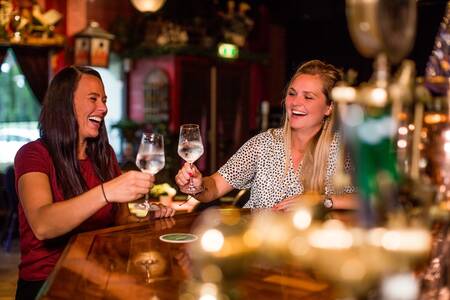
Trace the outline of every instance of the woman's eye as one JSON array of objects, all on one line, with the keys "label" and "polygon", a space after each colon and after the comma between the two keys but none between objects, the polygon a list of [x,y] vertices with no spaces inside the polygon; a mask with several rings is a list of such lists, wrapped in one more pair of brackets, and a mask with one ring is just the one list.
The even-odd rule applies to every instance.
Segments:
[{"label": "woman's eye", "polygon": [[297,94],[294,92],[288,92],[288,95],[290,96],[294,96]]}]

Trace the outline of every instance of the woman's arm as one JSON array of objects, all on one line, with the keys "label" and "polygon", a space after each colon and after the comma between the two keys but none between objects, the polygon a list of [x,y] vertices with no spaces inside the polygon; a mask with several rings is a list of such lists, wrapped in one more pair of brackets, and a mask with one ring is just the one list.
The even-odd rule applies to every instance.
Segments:
[{"label": "woman's arm", "polygon": [[359,207],[359,201],[357,193],[353,193],[349,194],[343,194],[330,196],[333,202],[333,209],[352,210],[357,210]]},{"label": "woman's arm", "polygon": [[[283,200],[272,208],[275,210],[282,211],[290,211],[294,209],[299,204],[303,202],[307,202],[311,205],[323,205],[324,195],[312,194],[306,193],[308,194],[297,195],[289,197]],[[330,197],[333,203],[332,209],[341,210],[356,210],[359,206],[358,201],[358,197],[356,193],[350,194],[333,195]]]},{"label": "woman's arm", "polygon": [[187,163],[186,162],[182,168],[179,171],[175,178],[177,184],[182,192],[189,194],[189,188],[190,180],[192,180],[196,193],[193,196],[198,200],[202,202],[209,202],[217,199],[223,196],[229,192],[233,190],[233,187],[217,172],[212,175],[207,177],[203,177],[199,170],[193,165],[192,167]]},{"label": "woman's arm", "polygon": [[194,195],[196,199],[202,202],[209,202],[217,199],[225,195],[234,189],[220,174],[216,172],[212,175],[208,177],[203,178],[202,186],[204,186],[199,190],[201,191]]},{"label": "woman's arm", "polygon": [[[55,238],[73,230],[107,203],[100,186],[95,187],[84,193],[70,199],[62,201],[54,202],[48,175],[38,172],[30,172],[21,176],[18,181],[18,195],[26,217],[36,237],[41,240]],[[110,202],[128,202],[142,197],[153,185],[154,177],[146,173],[130,171],[103,184],[106,198]]]}]

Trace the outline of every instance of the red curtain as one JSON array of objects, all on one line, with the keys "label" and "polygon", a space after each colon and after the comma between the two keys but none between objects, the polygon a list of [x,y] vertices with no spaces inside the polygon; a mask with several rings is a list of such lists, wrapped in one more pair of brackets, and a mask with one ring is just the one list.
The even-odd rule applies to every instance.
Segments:
[{"label": "red curtain", "polygon": [[0,65],[2,64],[5,57],[6,56],[7,48],[0,48]]},{"label": "red curtain", "polygon": [[[25,77],[33,93],[40,103],[42,103],[44,98],[49,81],[50,71],[50,64],[49,60],[51,48],[47,47],[17,46],[11,46],[21,70]],[[0,47],[0,64],[2,63],[7,53],[8,47]]]},{"label": "red curtain", "polygon": [[43,47],[13,47],[14,52],[21,69],[28,82],[31,89],[38,100],[41,104],[43,102],[49,81],[49,53],[50,49]]}]

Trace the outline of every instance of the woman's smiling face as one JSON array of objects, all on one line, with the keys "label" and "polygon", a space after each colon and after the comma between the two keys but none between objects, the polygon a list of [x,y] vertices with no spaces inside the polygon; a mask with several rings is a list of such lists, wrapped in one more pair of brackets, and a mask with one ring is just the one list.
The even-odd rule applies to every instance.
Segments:
[{"label": "woman's smiling face", "polygon": [[288,89],[285,101],[285,107],[290,126],[292,130],[303,129],[319,129],[325,117],[330,115],[332,111],[332,105],[327,104],[327,100],[325,95],[323,92],[323,85],[322,80],[319,75],[300,74],[292,81]]},{"label": "woman's smiling face", "polygon": [[80,142],[84,141],[88,138],[94,138],[98,136],[100,127],[107,113],[106,97],[102,81],[97,76],[83,74],[80,79],[74,94],[74,109],[79,129],[78,133]]}]

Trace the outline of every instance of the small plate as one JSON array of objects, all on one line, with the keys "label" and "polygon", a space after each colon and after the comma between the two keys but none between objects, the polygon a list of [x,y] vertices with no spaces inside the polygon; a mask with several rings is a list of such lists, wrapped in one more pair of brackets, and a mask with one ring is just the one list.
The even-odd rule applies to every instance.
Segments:
[{"label": "small plate", "polygon": [[168,234],[162,235],[158,238],[162,241],[170,243],[188,243],[196,241],[198,238],[196,235],[188,233],[172,233]]}]

